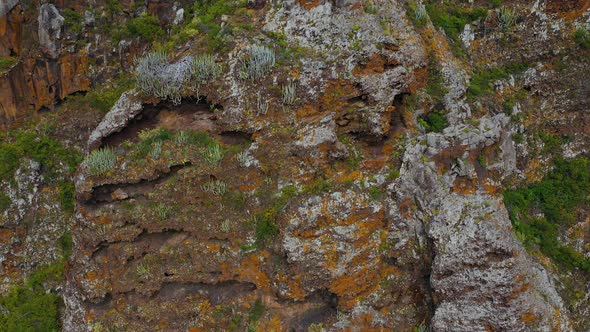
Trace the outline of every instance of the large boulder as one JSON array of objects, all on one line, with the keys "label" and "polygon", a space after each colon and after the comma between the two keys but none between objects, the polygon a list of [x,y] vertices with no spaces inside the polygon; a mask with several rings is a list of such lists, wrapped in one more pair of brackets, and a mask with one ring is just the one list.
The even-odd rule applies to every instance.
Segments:
[{"label": "large boulder", "polygon": [[57,42],[61,37],[62,31],[65,21],[65,20],[60,14],[56,7],[52,4],[43,4],[40,8],[38,20],[39,25],[38,29],[39,41],[43,52],[50,58],[55,59],[59,56],[59,46]]}]

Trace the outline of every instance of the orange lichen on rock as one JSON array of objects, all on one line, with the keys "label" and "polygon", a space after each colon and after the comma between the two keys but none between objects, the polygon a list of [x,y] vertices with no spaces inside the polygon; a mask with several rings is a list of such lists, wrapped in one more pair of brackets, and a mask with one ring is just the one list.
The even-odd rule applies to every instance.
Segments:
[{"label": "orange lichen on rock", "polygon": [[282,326],[281,320],[278,315],[274,315],[270,320],[261,322],[256,329],[257,332],[278,332],[285,331],[285,330]]},{"label": "orange lichen on rock", "polygon": [[375,266],[368,264],[365,265],[357,271],[351,271],[336,279],[331,282],[329,289],[339,296],[339,304],[343,309],[348,310],[352,308],[358,301],[358,300],[371,293],[375,288],[380,287],[379,282],[384,276],[389,275],[395,272],[395,267],[383,264],[379,264],[382,266]]},{"label": "orange lichen on rock", "polygon": [[383,73],[388,69],[399,65],[399,62],[394,60],[388,59],[382,54],[374,54],[368,59],[367,64],[359,65],[353,69],[353,75],[358,76],[363,76]]},{"label": "orange lichen on rock", "polygon": [[475,178],[469,179],[471,178],[463,177],[457,177],[454,182],[452,188],[453,192],[458,193],[464,195],[469,195],[474,194],[477,190],[478,185],[477,183],[477,179]]},{"label": "orange lichen on rock", "polygon": [[537,321],[537,317],[536,316],[533,312],[529,311],[528,311],[521,316],[521,319],[525,324],[530,325],[533,323],[535,323]]},{"label": "orange lichen on rock", "polygon": [[297,109],[296,113],[299,118],[302,118],[318,114],[318,109],[312,105],[308,104],[304,104],[303,106]]},{"label": "orange lichen on rock", "polygon": [[357,97],[361,94],[354,86],[352,82],[344,80],[330,80],[328,83],[320,100],[320,110],[325,111],[327,110],[336,112],[345,111],[347,110],[348,101],[353,98]]},{"label": "orange lichen on rock", "polygon": [[259,253],[254,253],[249,255],[242,260],[239,266],[236,271],[237,275],[239,275],[239,279],[244,281],[251,282],[256,284],[257,288],[263,290],[270,290],[270,284],[271,282],[268,276],[264,273],[262,269],[263,264],[263,259],[269,256],[268,250],[267,252],[266,250]]},{"label": "orange lichen on rock", "polygon": [[320,0],[298,0],[298,2],[304,9],[309,10],[316,7],[320,5]]}]

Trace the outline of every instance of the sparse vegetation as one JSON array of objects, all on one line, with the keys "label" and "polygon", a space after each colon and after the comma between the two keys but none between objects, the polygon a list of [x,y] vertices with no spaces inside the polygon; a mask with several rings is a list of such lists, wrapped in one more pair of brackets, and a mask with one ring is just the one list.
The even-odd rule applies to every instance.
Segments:
[{"label": "sparse vegetation", "polygon": [[527,65],[518,63],[510,63],[501,67],[491,68],[480,68],[474,73],[470,83],[467,95],[469,100],[472,101],[478,97],[492,93],[493,89],[492,84],[495,81],[509,77],[511,75],[516,75],[525,71],[528,67]]},{"label": "sparse vegetation", "polygon": [[578,216],[578,208],[582,206],[588,206],[590,194],[590,161],[584,157],[572,160],[566,160],[560,159],[556,160],[554,169],[547,174],[543,180],[520,189],[509,190],[504,193],[504,200],[510,214],[511,221],[518,236],[528,248],[537,247],[545,254],[564,266],[576,267],[590,272],[590,260],[580,253],[560,242],[558,238],[560,230],[575,223]]},{"label": "sparse vegetation", "polygon": [[255,227],[256,241],[258,246],[262,245],[267,241],[275,236],[278,232],[278,227],[276,223],[276,219],[278,215],[286,206],[290,200],[298,194],[297,188],[293,186],[285,186],[275,198],[273,205],[261,213],[257,213],[251,220]]},{"label": "sparse vegetation", "polygon": [[92,175],[98,176],[106,173],[113,169],[116,165],[117,157],[115,153],[112,149],[108,148],[102,148],[97,150],[92,151],[86,158],[85,162]]},{"label": "sparse vegetation", "polygon": [[426,4],[426,9],[431,20],[434,25],[443,29],[443,30],[451,42],[451,47],[456,55],[463,55],[464,53],[459,36],[466,24],[473,22],[486,17],[488,13],[487,9],[480,7],[466,7],[464,8],[448,2],[442,3],[436,3]]},{"label": "sparse vegetation", "polygon": [[62,163],[68,167],[68,171],[73,173],[82,159],[80,153],[72,149],[64,147],[60,142],[45,135],[31,131],[19,131],[10,131],[5,138],[0,137],[0,180],[11,179],[14,173],[26,158],[31,159],[39,163],[42,169],[47,172],[47,177],[50,181],[54,179],[56,174],[61,167]]},{"label": "sparse vegetation", "polygon": [[209,146],[208,146],[205,151],[203,155],[205,161],[211,165],[217,165],[223,158],[224,153],[223,152],[222,148],[217,144],[213,144]]},{"label": "sparse vegetation", "polygon": [[18,58],[9,56],[3,57],[0,56],[0,73],[2,73],[6,71],[16,64],[18,62]]}]

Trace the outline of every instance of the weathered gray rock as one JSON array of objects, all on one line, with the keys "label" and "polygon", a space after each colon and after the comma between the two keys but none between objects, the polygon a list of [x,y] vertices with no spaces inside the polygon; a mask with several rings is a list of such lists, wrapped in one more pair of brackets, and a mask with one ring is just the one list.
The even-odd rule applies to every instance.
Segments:
[{"label": "weathered gray rock", "polygon": [[6,15],[9,12],[18,4],[19,0],[0,0],[0,17],[2,17]]},{"label": "weathered gray rock", "polygon": [[65,20],[60,14],[56,7],[52,4],[41,4],[38,20],[39,24],[38,29],[39,42],[44,53],[49,57],[54,59],[58,57],[59,53],[59,48],[58,41],[61,37],[62,31],[65,21]]},{"label": "weathered gray rock", "polygon": [[[436,331],[483,331],[487,328],[499,331],[523,331],[527,329],[527,319],[533,319],[538,331],[548,331],[554,328],[565,331],[570,330],[565,308],[547,273],[529,257],[523,247],[514,236],[508,214],[501,200],[479,190],[472,194],[454,193],[438,173],[433,163],[425,163],[420,157],[428,148],[420,144],[407,146],[400,178],[392,190],[399,201],[412,196],[419,208],[413,217],[424,222],[428,238],[433,242],[434,260],[432,265],[431,282],[436,310],[431,326]],[[464,137],[466,141],[486,141],[486,135],[480,135],[477,139]]]},{"label": "weathered gray rock", "polygon": [[120,98],[99,124],[95,130],[90,135],[87,145],[90,150],[94,149],[100,146],[103,139],[112,134],[120,131],[126,127],[128,122],[140,114],[143,107],[138,92],[135,90],[131,90],[122,94]]}]

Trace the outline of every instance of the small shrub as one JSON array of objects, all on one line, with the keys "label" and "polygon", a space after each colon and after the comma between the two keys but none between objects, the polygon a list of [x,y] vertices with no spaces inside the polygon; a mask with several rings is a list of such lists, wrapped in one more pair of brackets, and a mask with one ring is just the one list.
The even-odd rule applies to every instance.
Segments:
[{"label": "small shrub", "polygon": [[63,181],[58,185],[59,195],[59,200],[62,207],[65,211],[69,213],[73,213],[75,208],[75,188],[73,183],[69,181]]},{"label": "small shrub", "polygon": [[499,20],[500,27],[505,30],[509,29],[511,27],[515,24],[517,20],[517,16],[514,11],[510,8],[506,7],[502,7],[499,12],[498,20]]},{"label": "small shrub", "polygon": [[268,110],[269,104],[268,100],[262,100],[261,92],[259,91],[257,94],[257,108],[258,114],[264,115],[267,114]]},{"label": "small shrub", "polygon": [[490,4],[495,8],[497,8],[501,6],[502,4],[502,0],[490,0]]},{"label": "small shrub", "polygon": [[67,28],[72,32],[73,32],[77,34],[81,33],[83,29],[83,15],[69,8],[65,8],[61,13],[64,18],[64,23]]},{"label": "small shrub", "polygon": [[206,162],[212,165],[217,165],[223,158],[223,151],[219,145],[218,144],[214,144],[207,147],[203,155],[204,158]]},{"label": "small shrub", "polygon": [[252,323],[256,322],[261,319],[266,309],[264,305],[261,300],[256,300],[254,304],[251,308],[248,317],[249,321]]},{"label": "small shrub", "polygon": [[126,28],[130,36],[137,36],[147,41],[152,41],[163,36],[164,36],[164,31],[161,27],[158,18],[147,14],[142,14],[142,15],[131,20],[127,24]]},{"label": "small shrub", "polygon": [[66,261],[70,257],[73,251],[73,241],[72,234],[66,231],[59,239],[59,247],[61,248],[62,252],[62,256]]},{"label": "small shrub", "polygon": [[191,76],[196,79],[198,83],[206,83],[217,77],[221,74],[221,65],[216,62],[214,56],[209,54],[205,54],[194,57],[191,64]]},{"label": "small shrub", "polygon": [[163,221],[168,219],[171,217],[174,210],[173,207],[164,203],[161,203],[154,206],[154,211],[155,209],[156,214],[159,218],[159,219]]},{"label": "small shrub", "polygon": [[448,122],[445,115],[439,112],[432,112],[423,117],[419,118],[418,121],[427,132],[435,132],[440,133],[448,126]]},{"label": "small shrub", "polygon": [[[444,83],[444,79],[443,74],[436,60],[433,56],[430,56],[428,66],[428,77],[427,81],[426,92],[430,98],[434,107],[441,107],[438,105],[442,104],[444,96],[448,91]],[[410,104],[416,100],[410,99],[408,101]]]},{"label": "small shrub", "polygon": [[157,97],[161,99],[170,99],[174,104],[179,104],[182,97],[181,93],[185,83],[185,78],[169,77],[165,77],[164,74],[168,69],[169,65],[169,58],[166,52],[151,52],[144,56],[135,60],[136,70],[136,86],[144,95]]},{"label": "small shrub", "polygon": [[220,180],[211,180],[202,185],[201,188],[203,191],[208,192],[214,195],[218,196],[222,196],[227,193],[227,187],[226,183]]},{"label": "small shrub", "polygon": [[276,62],[275,51],[265,46],[253,45],[247,50],[247,54],[242,59],[241,77],[245,79],[258,80],[264,77],[269,70],[274,66]]},{"label": "small shrub", "polygon": [[248,151],[240,151],[236,156],[236,158],[238,162],[241,167],[246,167],[247,164],[249,160]]},{"label": "small shrub", "polygon": [[116,164],[117,157],[113,150],[109,148],[102,148],[97,150],[92,151],[88,156],[85,162],[89,169],[92,175],[98,176],[108,172],[114,168]]},{"label": "small shrub", "polygon": [[272,206],[268,208],[262,213],[258,213],[251,219],[251,223],[255,225],[256,245],[259,246],[278,235],[278,227],[276,221],[278,215],[287,205],[290,200],[298,194],[297,188],[293,186],[287,186],[282,188],[281,193],[276,197]]},{"label": "small shrub", "polygon": [[574,34],[574,38],[577,44],[581,47],[585,49],[590,49],[590,33],[587,29],[583,28],[580,28],[576,30]]},{"label": "small shrub", "polygon": [[370,188],[369,189],[369,193],[370,201],[377,201],[384,197],[384,192],[378,187],[372,187]]},{"label": "small shrub", "polygon": [[410,1],[408,5],[409,7],[409,14],[408,12],[409,17],[415,25],[421,26],[425,24],[428,14],[425,5],[420,1]]},{"label": "small shrub", "polygon": [[163,142],[161,141],[157,141],[153,143],[151,147],[150,156],[151,157],[154,159],[159,159],[162,151],[162,146]]},{"label": "small shrub", "polygon": [[290,80],[287,84],[283,86],[282,91],[282,99],[284,104],[287,105],[292,105],[295,103],[296,99],[296,84],[295,82]]}]

